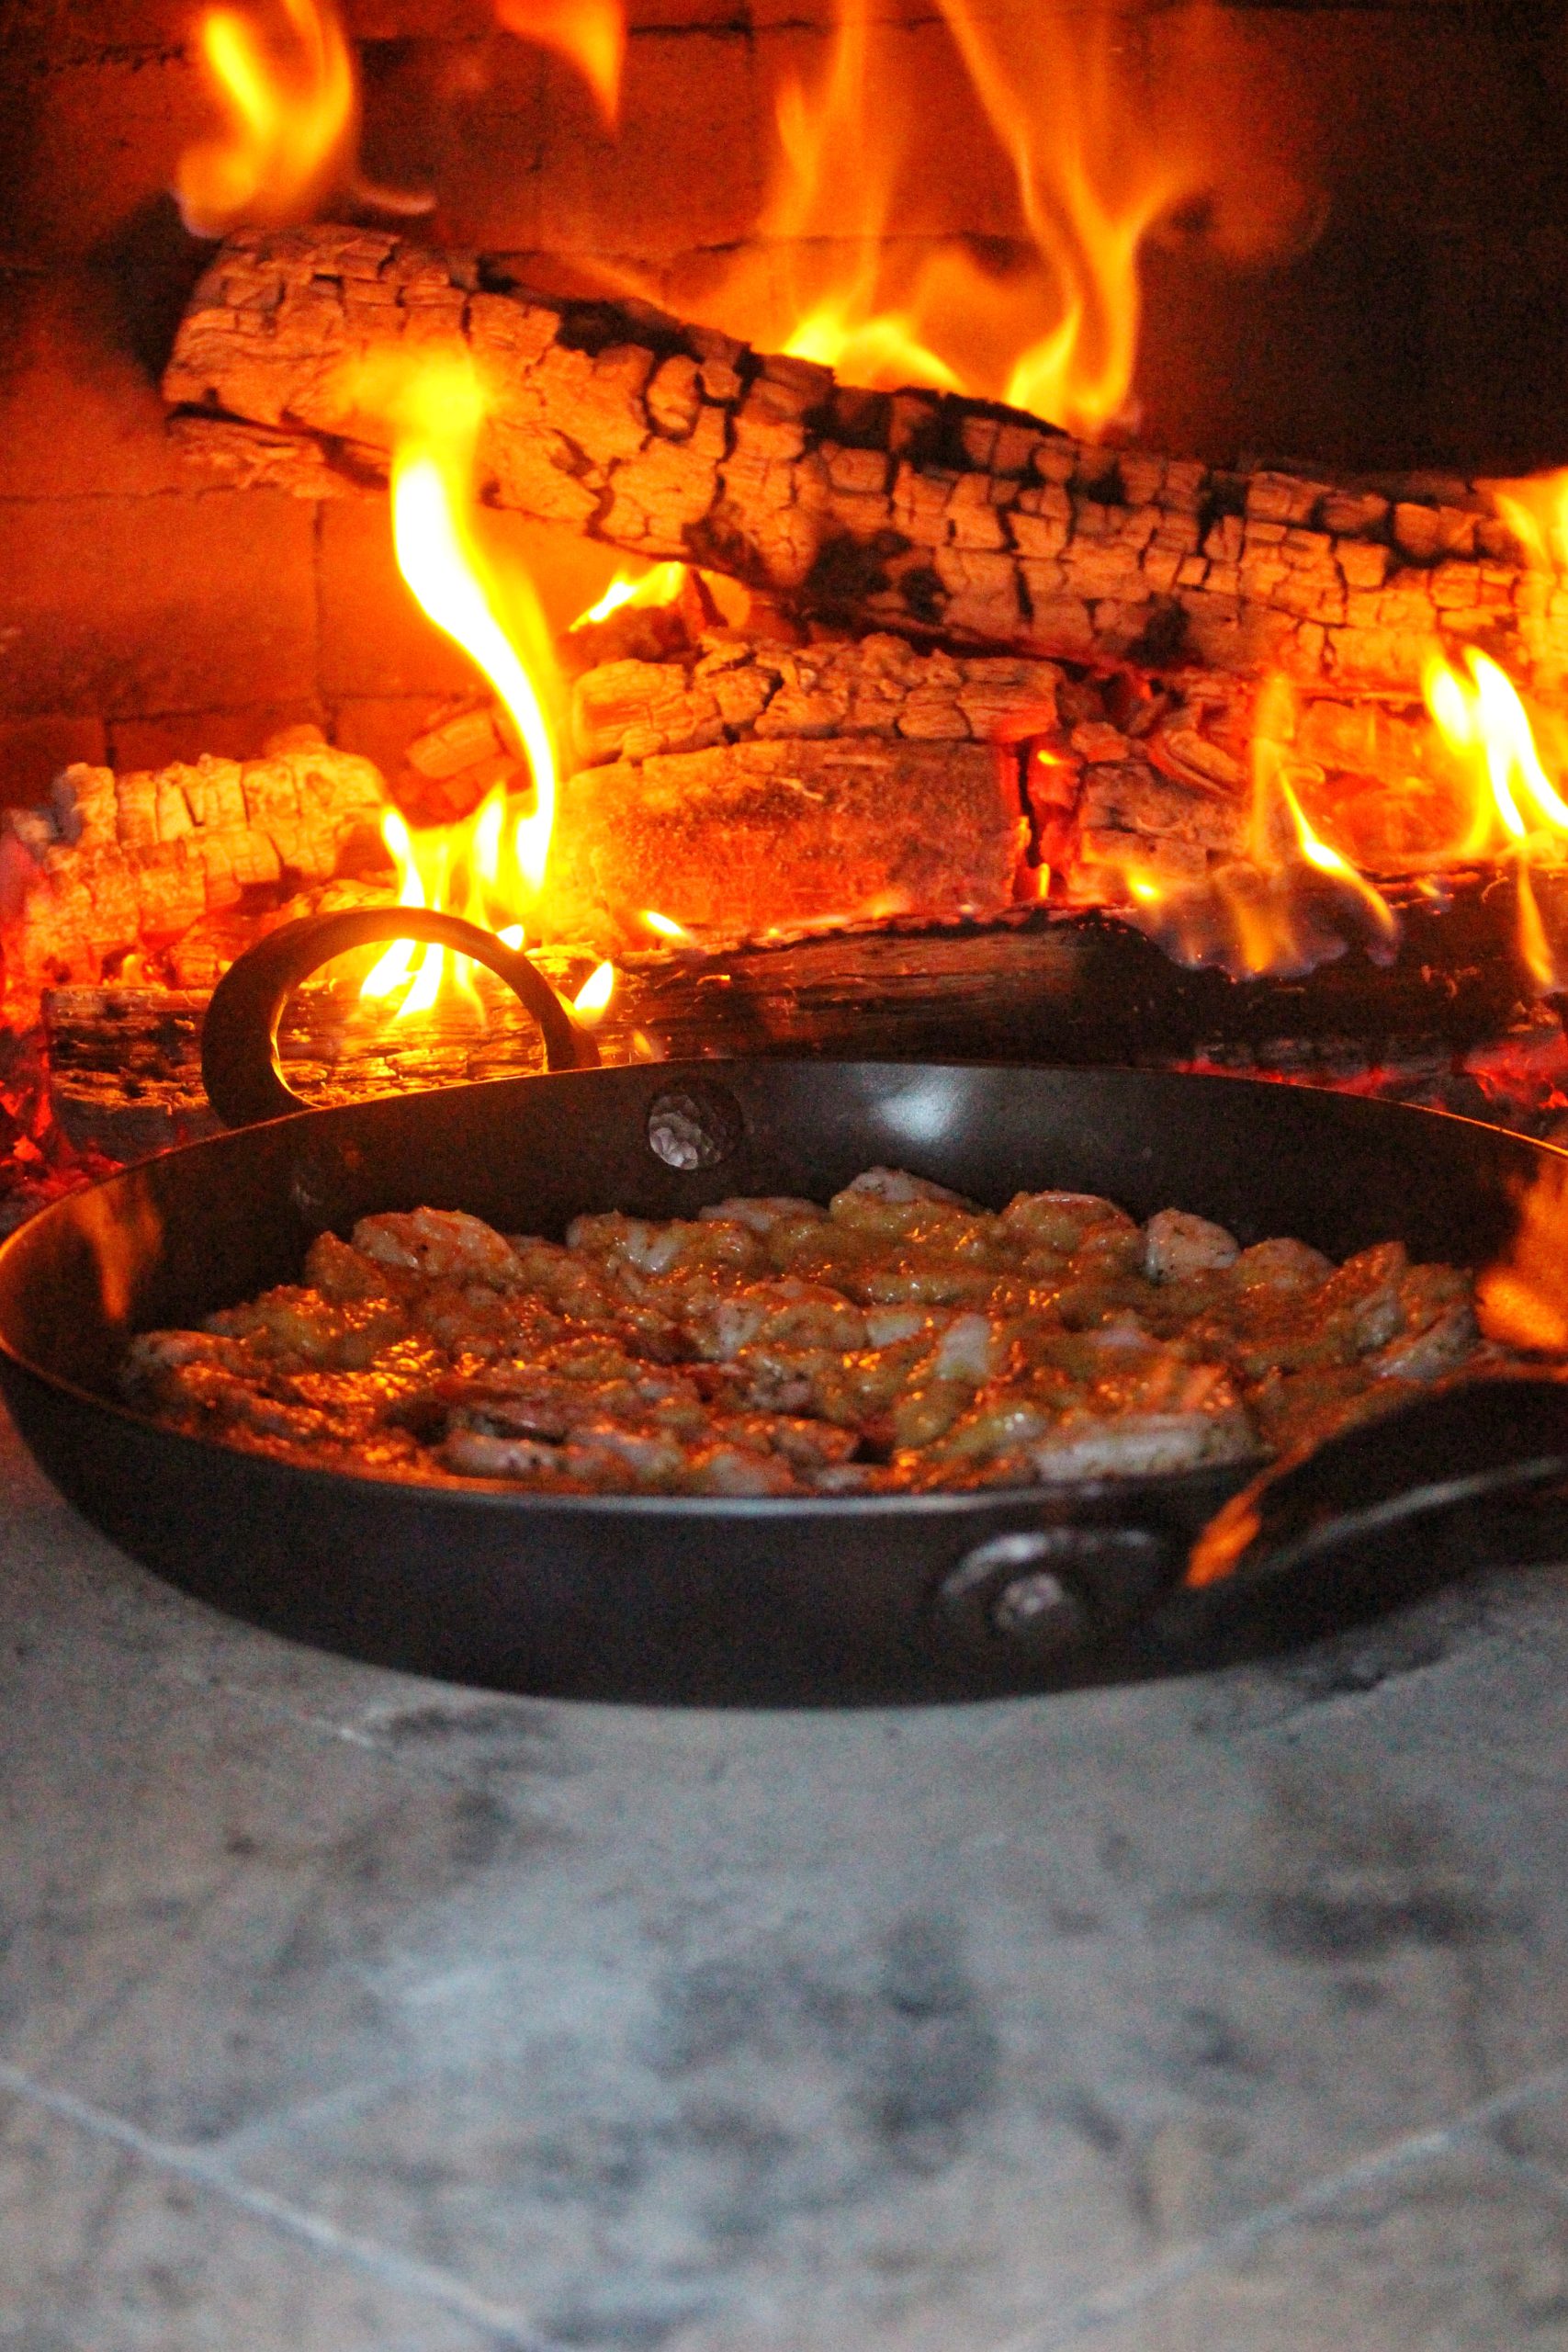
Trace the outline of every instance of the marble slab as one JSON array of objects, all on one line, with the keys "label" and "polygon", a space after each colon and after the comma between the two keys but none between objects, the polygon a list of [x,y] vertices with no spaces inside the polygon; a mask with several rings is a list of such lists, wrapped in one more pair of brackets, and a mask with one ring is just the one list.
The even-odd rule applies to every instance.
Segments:
[{"label": "marble slab", "polygon": [[0,1562],[0,2350],[465,2352],[469,2345],[674,2352],[1018,2352],[1083,2343],[1111,2352],[1372,2352],[1568,2344],[1568,1582],[1547,1568],[1495,1577],[1298,1658],[1159,1686],[963,1708],[802,1715],[575,1707],[470,1692],[323,1657],[232,1624],[164,1588],[90,1533],[5,1435]]}]

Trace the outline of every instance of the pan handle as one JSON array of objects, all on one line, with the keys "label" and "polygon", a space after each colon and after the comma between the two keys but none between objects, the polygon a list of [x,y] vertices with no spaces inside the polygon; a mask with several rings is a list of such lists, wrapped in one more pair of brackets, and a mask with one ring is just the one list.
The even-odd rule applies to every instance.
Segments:
[{"label": "pan handle", "polygon": [[1227,1503],[1205,1526],[1190,1552],[1185,1580],[1189,1589],[1216,1589],[1232,1579],[1298,1571],[1348,1544],[1377,1537],[1395,1526],[1568,1478],[1568,1385],[1548,1376],[1471,1380],[1384,1413],[1271,1464]]},{"label": "pan handle", "polygon": [[367,944],[400,940],[440,944],[481,963],[503,980],[535,1020],[541,1033],[548,1070],[597,1068],[600,1058],[595,1044],[525,954],[462,918],[425,910],[389,907],[323,912],[291,921],[266,935],[239,957],[219,982],[207,1010],[201,1042],[203,1082],[212,1107],[228,1126],[242,1126],[295,1114],[310,1107],[284,1080],[277,1050],[277,1030],[289,996],[311,972],[342,955]]},{"label": "pan handle", "polygon": [[1029,1659],[1053,1673],[1115,1652],[1165,1670],[1204,1668],[1311,1639],[1416,1597],[1471,1566],[1512,1557],[1506,1509],[1568,1487],[1568,1383],[1541,1376],[1475,1380],[1415,1401],[1271,1464],[1207,1521],[1189,1553],[1174,1526],[1084,1519],[1069,1496],[1044,1504],[1035,1522],[991,1537],[967,1553],[936,1591],[944,1640],[972,1657]]},{"label": "pan handle", "polygon": [[1328,1629],[1395,1598],[1411,1596],[1495,1549],[1497,1508],[1568,1485],[1568,1384],[1548,1376],[1472,1380],[1396,1408],[1272,1464],[1219,1510],[1201,1532],[1190,1555],[1179,1605],[1186,1632],[1270,1642]]}]

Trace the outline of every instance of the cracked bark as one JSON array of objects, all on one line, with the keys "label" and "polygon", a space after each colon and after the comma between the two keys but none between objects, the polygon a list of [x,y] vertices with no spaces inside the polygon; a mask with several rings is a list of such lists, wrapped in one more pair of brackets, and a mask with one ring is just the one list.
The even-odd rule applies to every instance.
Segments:
[{"label": "cracked bark", "polygon": [[760,354],[721,334],[636,306],[547,299],[519,284],[505,260],[432,253],[384,233],[325,227],[233,238],[192,295],[164,383],[177,433],[193,456],[231,483],[278,486],[316,497],[373,485],[386,474],[389,431],[366,388],[365,367],[457,352],[472,359],[488,400],[479,457],[494,503],[573,526],[643,559],[684,559],[741,579],[794,608],[857,629],[882,628],[1066,657],[1145,660],[1408,685],[1434,636],[1483,639],[1519,674],[1550,691],[1568,674],[1568,604],[1466,484],[1335,484],[1268,470],[1239,474],[1145,452],[1099,450],[997,404],[925,391],[861,392],[805,360]]}]

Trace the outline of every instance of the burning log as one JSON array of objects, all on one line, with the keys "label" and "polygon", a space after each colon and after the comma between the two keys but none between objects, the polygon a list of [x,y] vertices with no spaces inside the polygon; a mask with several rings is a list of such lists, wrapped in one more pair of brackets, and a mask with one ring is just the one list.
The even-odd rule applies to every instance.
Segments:
[{"label": "burning log", "polygon": [[[883,922],[986,919],[1043,896],[1053,873],[1074,903],[1129,905],[1129,874],[1175,886],[1242,852],[1249,825],[1247,750],[1254,698],[1245,682],[1191,681],[1185,692],[1122,673],[1097,681],[1027,657],[921,652],[889,634],[791,644],[732,630],[701,631],[661,660],[613,660],[581,673],[575,685],[570,732],[581,769],[563,783],[544,921],[551,938],[596,942],[609,953],[649,944],[642,911],[653,907],[708,947]],[[472,810],[504,760],[500,718],[471,709],[446,719],[408,747],[413,801],[428,809],[434,776],[453,812]]]},{"label": "burning log", "polygon": [[747,741],[586,768],[563,788],[547,907],[553,933],[622,947],[640,910],[679,909],[676,926],[710,945],[915,917],[924,921],[991,920],[1012,906],[1025,830],[1014,781],[998,754],[982,745],[915,743],[850,737]]},{"label": "burning log", "polygon": [[1224,669],[1409,684],[1439,632],[1487,643],[1514,673],[1549,690],[1568,677],[1568,613],[1551,576],[1525,565],[1513,533],[1461,485],[1337,485],[1272,471],[1239,474],[1141,452],[1107,452],[994,403],[920,391],[857,392],[810,362],[760,354],[725,335],[632,305],[565,300],[528,291],[502,261],[431,253],[389,234],[321,227],[232,238],[197,286],[164,383],[186,447],[231,482],[281,485],[311,497],[353,490],[385,475],[389,429],[365,391],[366,365],[454,354],[471,357],[488,401],[481,453],[496,503],[575,526],[641,558],[683,559],[763,588],[795,608],[859,630],[888,628],[1060,656],[1199,662]]},{"label": "burning log", "polygon": [[205,755],[195,763],[118,775],[107,767],[73,764],[58,778],[47,807],[0,813],[0,922],[7,992],[68,980],[96,980],[133,953],[175,943],[202,924],[242,910],[254,914],[278,907],[310,886],[386,863],[377,827],[384,796],[380,777],[370,762],[329,747],[314,728],[298,728],[272,738],[262,759],[242,763]]},{"label": "burning log", "polygon": [[575,682],[572,733],[579,756],[590,766],[608,759],[642,760],[654,754],[694,752],[728,742],[788,739],[869,738],[942,744],[1016,742],[1055,728],[1061,670],[1052,663],[1021,658],[919,653],[902,639],[882,632],[861,639],[831,639],[793,648],[731,631],[702,635],[684,659],[615,661],[586,672]]},{"label": "burning log", "polygon": [[1027,832],[1016,764],[999,742],[1055,727],[1059,670],[1030,660],[922,654],[887,634],[792,648],[722,631],[702,636],[682,662],[614,661],[578,678],[573,701],[573,738],[585,767],[564,786],[547,908],[554,934],[645,944],[637,910],[664,910],[708,945],[897,919],[991,919],[1018,898]]},{"label": "burning log", "polygon": [[[721,631],[660,662],[616,661],[580,676],[573,695],[573,741],[588,768],[565,786],[551,910],[558,931],[615,942],[609,910],[657,902],[708,945],[905,916],[993,915],[1020,900],[1131,908],[1135,888],[1180,889],[1246,854],[1252,822],[1249,759],[1258,700],[1248,682],[1220,678],[1153,679],[1126,669],[1100,679],[1028,658],[919,652],[890,634],[788,646]],[[754,856],[756,890],[736,895],[728,842],[766,775],[844,763],[827,745],[856,746],[880,834],[913,842],[953,870],[898,876],[863,849],[865,820],[858,808],[827,830],[819,808],[777,802],[751,828],[779,827],[773,865]],[[1003,804],[984,803],[980,842],[965,787],[986,743],[1005,786]],[[780,893],[778,875],[800,865],[803,888]],[[904,751],[918,743],[942,756],[916,763]]]},{"label": "burning log", "polygon": [[[1164,1064],[1180,1060],[1342,1084],[1381,1069],[1405,1091],[1475,1114],[1484,1103],[1467,1073],[1476,1045],[1520,1033],[1553,1038],[1548,1078],[1560,1084],[1568,1072],[1558,1023],[1541,1009],[1528,1011],[1529,982],[1515,962],[1513,894],[1495,879],[1461,883],[1447,911],[1413,900],[1396,961],[1376,967],[1357,948],[1304,977],[1235,983],[1216,970],[1184,970],[1113,917],[1021,910],[994,927],[844,934],[714,956],[687,952],[628,957],[595,1036],[605,1061],[824,1052],[895,1058],[976,1058]],[[200,991],[103,986],[50,990],[42,1000],[53,1112],[73,1144],[128,1158],[212,1130],[199,1076]],[[481,1029],[460,1002],[445,1001],[408,1023],[367,1014],[340,990],[311,983],[291,1003],[281,1038],[291,1082],[314,1103],[361,1100],[377,1093],[531,1073],[543,1065],[536,1033],[502,990],[485,991],[491,1021]],[[573,995],[590,967],[585,956],[544,950],[537,960],[562,994]]]}]

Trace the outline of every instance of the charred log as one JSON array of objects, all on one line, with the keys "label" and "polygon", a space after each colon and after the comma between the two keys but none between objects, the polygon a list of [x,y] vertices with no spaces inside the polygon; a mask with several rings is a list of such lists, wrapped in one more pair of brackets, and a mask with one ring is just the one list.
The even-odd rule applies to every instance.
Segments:
[{"label": "charred log", "polygon": [[[1393,966],[1375,966],[1356,947],[1302,978],[1234,982],[1216,970],[1184,970],[1113,916],[1032,912],[985,930],[847,934],[728,956],[652,955],[627,960],[596,1038],[605,1061],[818,1053],[907,1059],[963,1058],[1161,1064],[1191,1060],[1338,1083],[1381,1066],[1409,1080],[1407,1090],[1473,1113],[1484,1107],[1475,1085],[1450,1099],[1440,1091],[1474,1046],[1519,1031],[1557,1033],[1517,962],[1513,887],[1501,880],[1464,881],[1444,914],[1419,899],[1404,910],[1404,937]],[[127,1158],[212,1128],[199,1078],[199,992],[104,988],[52,990],[44,1001],[55,1113],[73,1140]],[[498,990],[487,1029],[449,1009],[405,1024],[370,1018],[340,990],[313,985],[295,998],[282,1040],[291,1082],[314,1103],[332,1103],[393,1091],[532,1073],[543,1066],[536,1034]],[[557,986],[570,995],[587,974],[588,960],[560,953],[539,958]],[[1568,880],[1542,891],[1549,921],[1568,920]]]},{"label": "charred log", "polygon": [[208,756],[152,774],[73,764],[58,778],[45,808],[0,813],[0,923],[7,998],[52,982],[97,980],[130,955],[178,940],[231,916],[259,914],[332,877],[385,863],[377,828],[384,796],[379,774],[368,761],[330,748],[314,729],[296,729],[274,739],[264,758],[242,763]]},{"label": "charred log", "polygon": [[1012,763],[983,744],[941,745],[852,738],[748,741],[587,768],[563,786],[547,903],[552,933],[562,939],[592,939],[613,951],[649,941],[642,910],[664,914],[708,946],[910,918],[925,921],[990,920],[1010,908],[1016,896],[1025,833]]},{"label": "charred log", "polygon": [[1014,742],[1050,733],[1057,725],[1061,668],[1037,659],[919,652],[903,639],[883,632],[857,639],[834,638],[791,647],[736,631],[705,633],[682,657],[612,661],[589,670],[575,682],[572,737],[579,759],[590,766],[610,759],[638,761],[656,753],[694,752],[737,741],[825,738],[875,738],[945,745]]},{"label": "charred log", "polygon": [[323,227],[231,239],[192,296],[164,384],[186,447],[231,482],[283,486],[311,497],[353,491],[385,476],[389,432],[366,390],[365,364],[458,350],[472,356],[491,406],[481,453],[496,503],[572,526],[641,558],[685,558],[854,629],[890,628],[1047,653],[1410,684],[1428,641],[1442,631],[1492,645],[1517,673],[1550,690],[1568,673],[1568,622],[1551,578],[1526,567],[1512,534],[1462,485],[1337,485],[1272,471],[1233,473],[1143,452],[1106,452],[993,403],[922,391],[863,393],[802,359],[762,356],[722,334],[632,305],[576,302],[529,292],[502,260],[434,254],[381,233]]}]

